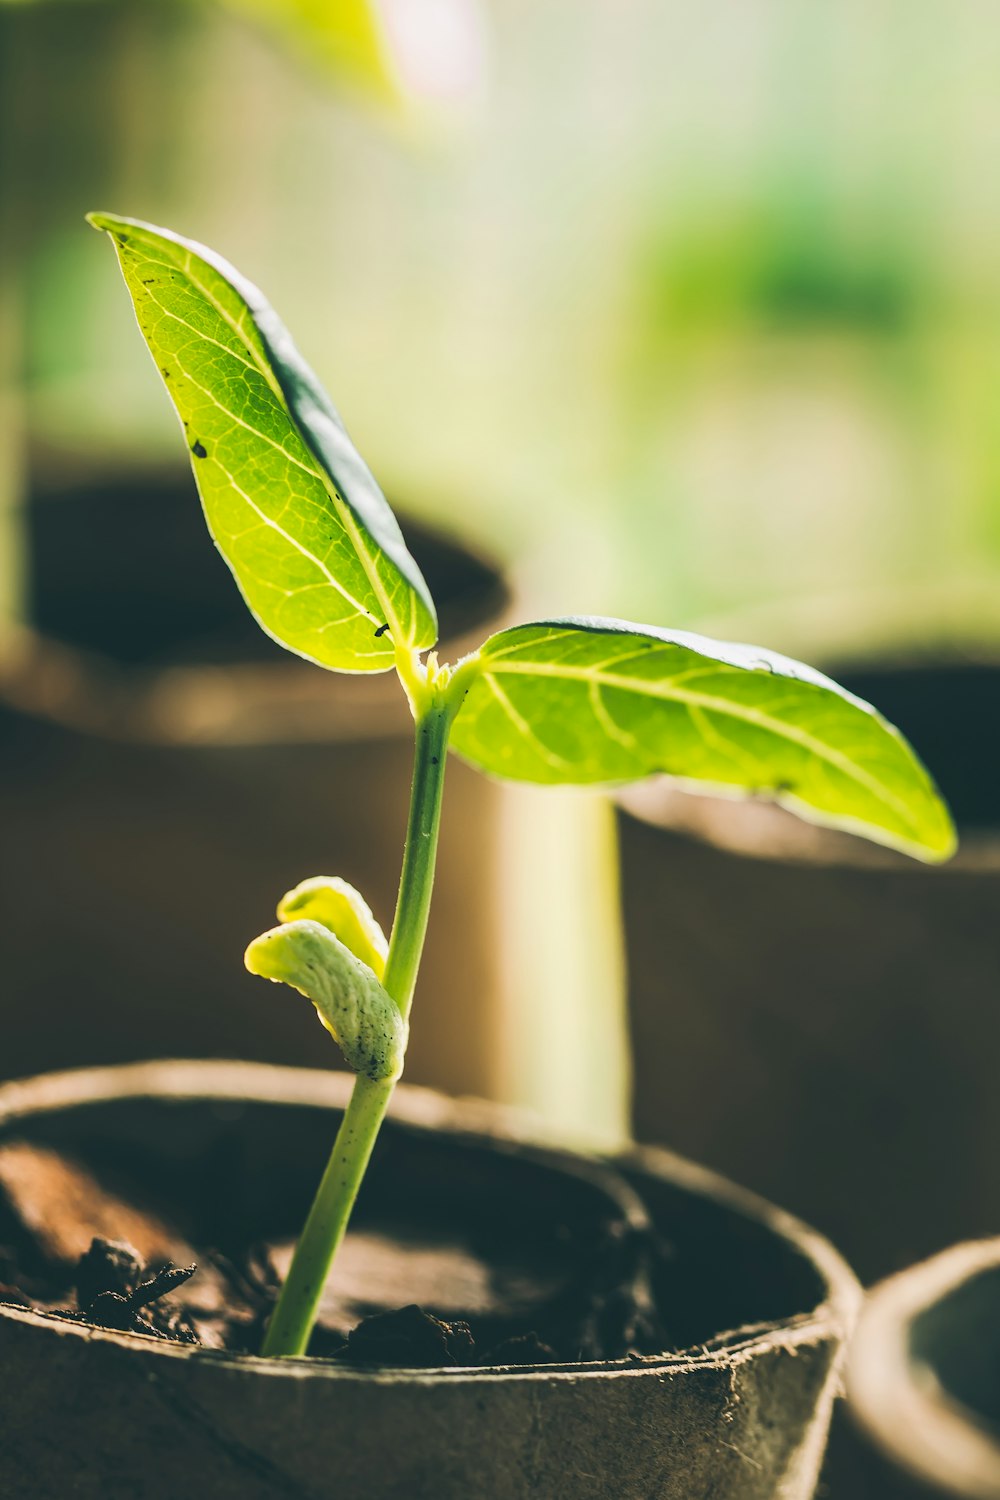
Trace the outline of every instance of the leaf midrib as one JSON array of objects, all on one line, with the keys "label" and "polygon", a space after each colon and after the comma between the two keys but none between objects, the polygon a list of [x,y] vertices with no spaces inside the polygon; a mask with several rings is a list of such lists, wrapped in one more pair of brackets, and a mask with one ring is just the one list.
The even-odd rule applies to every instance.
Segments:
[{"label": "leaf midrib", "polygon": [[[222,464],[217,464],[227,475],[229,482],[237,493],[259,518],[260,523],[272,529],[287,541],[292,548],[320,569],[328,586],[332,587],[348,604],[354,607],[351,616],[344,617],[345,621],[353,617],[370,617],[370,613],[336,578],[316,554],[295,539],[275,520],[266,515]],[[282,591],[287,598],[293,598],[305,590]]]},{"label": "leaf midrib", "polygon": [[907,805],[861,766],[800,728],[772,718],[761,711],[704,693],[674,688],[668,683],[630,677],[614,676],[601,670],[554,663],[523,663],[499,661],[483,668],[485,677],[496,674],[554,677],[632,691],[645,696],[696,707],[728,716],[773,733],[794,743],[841,772],[874,795],[877,800],[896,814],[920,841],[921,825],[911,814]]},{"label": "leaf midrib", "polygon": [[[317,460],[315,469],[308,469],[272,440],[265,439],[305,472],[314,474],[329,495],[343,527],[352,544],[390,630],[394,643],[399,643],[402,635],[400,619],[350,507],[340,495],[332,479]],[[268,361],[262,357],[239,324],[192,269],[191,251],[185,251],[183,257],[175,262],[164,261],[146,253],[147,240],[133,231],[131,238],[139,238],[144,247],[143,260],[149,264],[180,272],[206,298],[249,354],[253,363],[281,405],[308,452],[315,458],[312,448],[290,409],[284,393]],[[197,338],[219,345],[218,341],[191,325],[187,320],[163,307],[158,298],[144,288],[146,295]],[[225,406],[213,397],[216,405],[226,416],[255,433]],[[297,549],[312,559],[326,572],[319,558],[300,545]],[[253,319],[253,309],[241,299],[244,312]],[[235,288],[231,288],[235,297],[241,296]],[[198,382],[192,382],[207,395]]]}]

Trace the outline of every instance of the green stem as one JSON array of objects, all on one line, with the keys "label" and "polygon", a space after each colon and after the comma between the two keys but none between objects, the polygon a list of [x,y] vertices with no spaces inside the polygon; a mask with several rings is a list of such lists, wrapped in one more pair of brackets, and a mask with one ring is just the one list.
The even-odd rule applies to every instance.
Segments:
[{"label": "green stem", "polygon": [[[333,1149],[294,1255],[290,1269],[261,1347],[265,1357],[300,1355],[306,1352],[324,1287],[343,1237],[395,1084],[395,1078],[374,1080],[359,1075],[336,1137]],[[449,731],[456,705],[445,696],[431,691],[416,718],[416,750],[408,826],[401,878],[383,984],[405,1018],[409,1013],[423,946],[431,900]]]},{"label": "green stem", "polygon": [[431,902],[437,848],[448,739],[455,710],[451,703],[434,702],[416,721],[415,762],[409,816],[399,890],[383,981],[384,987],[397,1004],[404,1018],[408,1018],[420,963]]}]

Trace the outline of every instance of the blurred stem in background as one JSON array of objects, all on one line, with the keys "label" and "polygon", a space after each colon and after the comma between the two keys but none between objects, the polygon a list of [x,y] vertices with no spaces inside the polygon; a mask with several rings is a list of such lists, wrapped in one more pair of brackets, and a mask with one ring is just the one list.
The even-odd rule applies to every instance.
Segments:
[{"label": "blurred stem in background", "polygon": [[510,788],[503,831],[499,930],[509,938],[503,944],[505,1036],[500,1039],[503,1098],[543,1117],[570,1140],[605,1148],[619,1147],[628,1139],[630,1118],[630,1072],[625,1011],[624,961],[618,911],[618,873],[613,810],[609,800],[597,794],[522,787]]}]

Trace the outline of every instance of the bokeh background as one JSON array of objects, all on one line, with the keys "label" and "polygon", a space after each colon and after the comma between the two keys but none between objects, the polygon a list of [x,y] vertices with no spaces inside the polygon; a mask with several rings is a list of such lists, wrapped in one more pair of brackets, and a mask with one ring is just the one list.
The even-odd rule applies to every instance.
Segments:
[{"label": "bokeh background", "polygon": [[[127,480],[138,505],[179,462],[176,425],[140,342],[107,247],[82,221],[97,206],[167,224],[218,249],[265,289],[328,387],[387,492],[407,515],[497,563],[521,612],[596,612],[736,634],[826,661],[879,648],[988,657],[1000,631],[1000,97],[1000,25],[988,0],[841,0],[835,7],[776,0],[425,0],[383,5],[166,0],[1,0],[0,28],[0,606],[16,671],[5,702],[11,784],[36,821],[56,804],[16,780],[58,761],[60,784],[94,807],[92,771],[24,736],[23,717],[63,723],[59,684],[18,655],[35,627],[73,647],[102,608],[119,643],[129,640],[136,591],[161,598],[157,670],[169,667],[166,626],[191,593],[186,555],[130,538],[99,514],[100,494]],[[595,798],[504,791],[455,831],[456,850],[487,879],[489,973],[468,958],[436,1023],[452,1040],[421,1055],[414,1077],[528,1103],[573,1128],[615,1136],[627,1124],[629,1068],[610,814]],[[116,1006],[116,1044],[101,1035],[109,989],[66,955],[58,972],[34,951],[22,961],[36,1009],[55,985],[77,985],[75,1046],[93,1060],[140,1046],[121,1039],[143,1004],[133,988]],[[272,1037],[253,1038],[253,1014],[212,1028],[208,1051],[271,1054]],[[170,918],[204,924],[196,855],[179,849],[173,875],[191,896]],[[50,818],[44,867],[8,860],[7,886],[57,875],[61,826]],[[77,589],[72,609],[42,621],[40,601],[57,576]],[[85,638],[73,713],[75,734],[101,642]],[[198,1051],[198,1032],[159,1027],[147,1051]],[[142,859],[157,860],[137,795],[127,820]],[[78,832],[78,880],[113,814]],[[133,588],[119,595],[88,562],[87,546]],[[27,1023],[8,996],[4,1029],[15,1036]],[[67,495],[98,507],[65,523]],[[246,916],[246,937],[270,920],[263,908]]]},{"label": "bokeh background", "polygon": [[79,211],[105,199],[213,242],[265,285],[341,404],[389,487],[404,486],[408,506],[530,565],[555,607],[585,605],[680,621],[785,600],[854,599],[858,608],[885,610],[888,591],[914,590],[949,620],[963,615],[948,591],[986,591],[998,555],[996,395],[1000,209],[994,164],[1000,124],[995,84],[1000,35],[986,4],[845,3],[820,9],[785,0],[688,9],[665,0],[419,4],[430,74],[415,101],[382,107],[361,84],[323,66],[303,21],[297,37],[263,25],[298,7],[260,4],[260,23],[204,3],[6,2],[3,12],[5,364],[24,405],[24,439],[66,451],[174,454],[172,421],[155,382],[140,378],[129,312]]}]

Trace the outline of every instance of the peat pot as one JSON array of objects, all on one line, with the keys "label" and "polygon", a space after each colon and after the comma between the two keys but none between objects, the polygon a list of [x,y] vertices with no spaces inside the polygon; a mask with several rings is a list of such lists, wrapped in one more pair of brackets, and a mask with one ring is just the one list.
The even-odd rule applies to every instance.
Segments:
[{"label": "peat pot", "polygon": [[[804,1226],[702,1169],[658,1150],[639,1150],[612,1166],[516,1138],[496,1107],[454,1101],[403,1086],[379,1144],[342,1260],[341,1275],[363,1303],[373,1245],[380,1235],[406,1245],[393,1305],[419,1299],[443,1318],[541,1283],[557,1290],[612,1204],[627,1218],[648,1214],[672,1253],[661,1261],[659,1297],[673,1324],[677,1351],[647,1358],[570,1364],[379,1371],[322,1359],[266,1360],[94,1329],[13,1306],[0,1307],[0,1489],[6,1500],[211,1495],[214,1500],[384,1500],[522,1500],[526,1497],[773,1500],[812,1496],[838,1377],[840,1349],[856,1309],[856,1282],[830,1245]],[[194,1245],[291,1236],[298,1227],[351,1083],[344,1075],[236,1063],[170,1062],[53,1075],[0,1088],[0,1137],[63,1150],[105,1180],[178,1224]],[[444,1270],[428,1292],[428,1264]]]},{"label": "peat pot", "polygon": [[964,1497],[968,1500],[997,1500],[1000,1495],[1000,1239],[961,1244],[880,1284],[868,1298],[851,1352],[849,1378],[851,1411],[887,1459],[885,1496],[892,1500],[898,1495]]},{"label": "peat pot", "polygon": [[[395,674],[345,675],[324,671],[280,649],[254,623],[206,532],[193,480],[186,469],[39,481],[29,513],[33,630],[15,637],[0,655],[0,881],[4,918],[7,999],[0,1076],[13,1077],[46,1067],[131,1061],[151,1054],[230,1055],[288,1063],[325,1063],[328,1048],[309,1005],[297,1005],[243,972],[242,953],[249,940],[274,922],[275,902],[306,875],[341,875],[360,888],[385,927],[391,921],[402,853],[412,766],[412,721]],[[494,1089],[499,947],[494,930],[500,788],[456,761],[449,768],[435,898],[421,980],[421,1025],[413,1041],[411,1071],[417,1081],[489,1095]],[[501,622],[508,595],[496,569],[441,536],[408,525],[410,544],[440,605],[443,660],[470,650]],[[473,987],[481,1000],[473,1012],[465,1000]]]},{"label": "peat pot", "polygon": [[832,1236],[864,1281],[874,1281],[955,1241],[992,1233],[1000,1220],[1000,1179],[994,1158],[1000,1123],[995,1061],[1000,1053],[1000,1011],[992,1000],[1000,967],[1000,790],[994,761],[1000,728],[1000,666],[956,660],[832,673],[900,725],[934,773],[957,818],[962,848],[952,863],[934,869],[847,835],[812,828],[773,805],[689,796],[654,783],[622,795],[619,822],[635,1085],[633,1130],[639,1140],[664,1141],[782,1203]]}]

